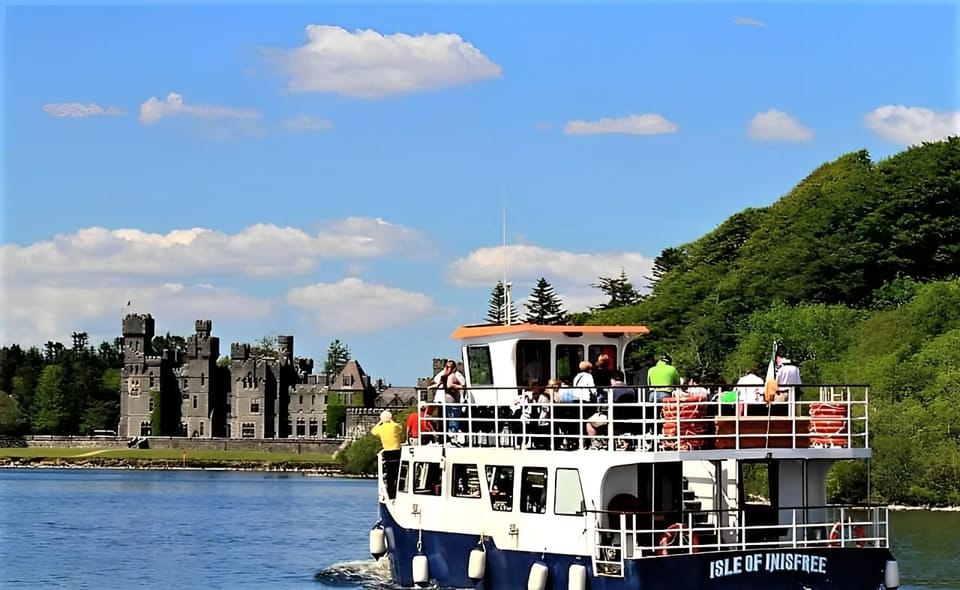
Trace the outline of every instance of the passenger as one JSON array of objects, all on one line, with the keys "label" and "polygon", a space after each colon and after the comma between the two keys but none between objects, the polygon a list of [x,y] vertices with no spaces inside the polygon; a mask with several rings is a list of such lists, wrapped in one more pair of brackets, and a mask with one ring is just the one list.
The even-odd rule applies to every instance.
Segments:
[{"label": "passenger", "polygon": [[403,437],[403,428],[393,420],[392,412],[385,410],[380,413],[380,421],[371,430],[371,434],[379,437],[383,450],[382,454],[386,489],[390,498],[394,498],[396,494],[396,484],[399,467],[402,441]]},{"label": "passenger", "polygon": [[610,385],[613,369],[609,355],[606,353],[599,355],[593,368],[592,374],[594,382],[597,388],[597,401],[601,403],[605,403],[607,399],[607,392],[606,387]]},{"label": "passenger", "polygon": [[777,350],[775,361],[775,374],[778,387],[776,402],[788,402],[784,404],[775,403],[770,412],[775,415],[794,415],[795,402],[799,401],[802,393],[798,386],[802,384],[799,368],[786,356],[786,351],[782,347]]},{"label": "passenger", "polygon": [[448,434],[452,432],[459,432],[460,423],[456,420],[461,414],[459,404],[460,391],[465,384],[465,379],[458,369],[455,361],[447,360],[442,370],[434,376],[433,382],[428,386],[428,390],[437,390],[433,401],[441,407],[438,413],[440,428],[434,430]]},{"label": "passenger", "polygon": [[426,434],[434,431],[430,419],[430,408],[425,402],[419,402],[417,411],[410,413],[406,421],[407,439],[410,444],[415,445],[422,443],[425,444],[432,442],[432,435]]},{"label": "passenger", "polygon": [[516,448],[522,448],[528,443],[527,438],[527,430],[531,419],[534,390],[537,387],[535,378],[525,389],[518,389],[517,394],[511,402],[510,409],[510,416],[509,429],[513,436],[512,445]]},{"label": "passenger", "polygon": [[767,411],[764,394],[764,379],[759,376],[761,369],[755,368],[745,374],[737,381],[736,388],[738,395],[739,404],[738,413],[742,415],[766,415]]},{"label": "passenger", "polygon": [[[663,353],[657,364],[649,369],[647,376],[647,383],[649,388],[647,401],[656,405],[647,407],[646,418],[656,424],[655,433],[659,434],[662,430],[662,409],[660,405],[663,399],[673,394],[673,389],[680,385],[679,371],[672,364],[672,357],[667,353]],[[652,435],[655,429],[648,426],[647,432]]]}]

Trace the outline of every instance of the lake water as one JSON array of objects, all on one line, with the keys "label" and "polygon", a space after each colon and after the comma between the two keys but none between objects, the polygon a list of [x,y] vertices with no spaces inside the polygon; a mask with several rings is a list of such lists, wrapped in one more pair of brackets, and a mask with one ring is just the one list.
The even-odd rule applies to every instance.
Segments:
[{"label": "lake water", "polygon": [[[273,589],[382,588],[387,572],[371,560],[367,551],[369,529],[376,520],[376,490],[374,481],[309,477],[264,472],[2,469],[0,473],[0,588],[126,589],[131,588],[269,588]],[[892,527],[905,590],[960,589],[960,513],[893,512]]]}]

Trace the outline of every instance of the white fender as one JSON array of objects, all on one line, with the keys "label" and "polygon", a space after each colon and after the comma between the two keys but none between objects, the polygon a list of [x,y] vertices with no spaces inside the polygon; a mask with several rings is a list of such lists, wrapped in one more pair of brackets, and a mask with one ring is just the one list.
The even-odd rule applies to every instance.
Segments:
[{"label": "white fender", "polygon": [[884,584],[887,589],[892,590],[900,587],[899,566],[897,560],[888,560],[886,563],[884,578]]},{"label": "white fender", "polygon": [[474,580],[479,580],[483,578],[485,573],[485,562],[486,552],[482,549],[478,547],[470,551],[468,563],[468,577]]},{"label": "white fender", "polygon": [[545,590],[549,571],[548,567],[543,562],[535,562],[531,567],[528,577],[527,590]]},{"label": "white fender", "polygon": [[377,527],[370,530],[369,541],[369,550],[374,559],[378,559],[386,553],[386,540],[384,528]]},{"label": "white fender", "polygon": [[422,554],[413,556],[412,563],[413,582],[417,584],[427,584],[429,581],[429,570],[427,556]]},{"label": "white fender", "polygon": [[587,571],[584,565],[578,564],[571,564],[568,571],[568,590],[586,590],[587,575]]}]

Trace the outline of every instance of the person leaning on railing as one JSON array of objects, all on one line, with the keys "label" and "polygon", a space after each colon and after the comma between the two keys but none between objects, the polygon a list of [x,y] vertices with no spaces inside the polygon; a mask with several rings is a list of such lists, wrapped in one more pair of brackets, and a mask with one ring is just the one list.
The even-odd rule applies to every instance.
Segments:
[{"label": "person leaning on railing", "polygon": [[382,456],[383,462],[385,483],[388,491],[389,497],[393,499],[395,492],[395,484],[399,468],[401,449],[403,438],[403,427],[393,420],[392,412],[385,410],[380,413],[380,420],[371,430],[371,434],[379,437],[383,448]]}]

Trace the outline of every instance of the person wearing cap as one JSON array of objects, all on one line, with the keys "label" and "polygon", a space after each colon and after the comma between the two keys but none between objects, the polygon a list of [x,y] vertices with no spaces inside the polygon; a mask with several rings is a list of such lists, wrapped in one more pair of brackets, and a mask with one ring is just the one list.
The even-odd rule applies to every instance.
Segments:
[{"label": "person wearing cap", "polygon": [[649,387],[648,402],[659,402],[671,395],[674,388],[680,385],[680,378],[678,370],[672,364],[672,357],[667,353],[663,353],[656,365],[650,368],[647,374],[647,384]]},{"label": "person wearing cap", "polygon": [[380,420],[371,430],[371,434],[379,437],[383,448],[382,454],[384,477],[386,487],[389,498],[394,498],[396,494],[396,484],[400,461],[401,449],[403,437],[403,428],[393,420],[392,413],[388,410],[383,410],[380,415]]},{"label": "person wearing cap", "polygon": [[792,402],[799,401],[801,391],[796,387],[802,384],[799,368],[786,356],[786,352],[782,347],[777,350],[775,358],[775,376],[778,386],[778,391],[776,401],[783,401],[790,402],[786,408],[783,408],[779,405],[772,409],[772,414],[777,415],[793,415],[794,407]]}]

